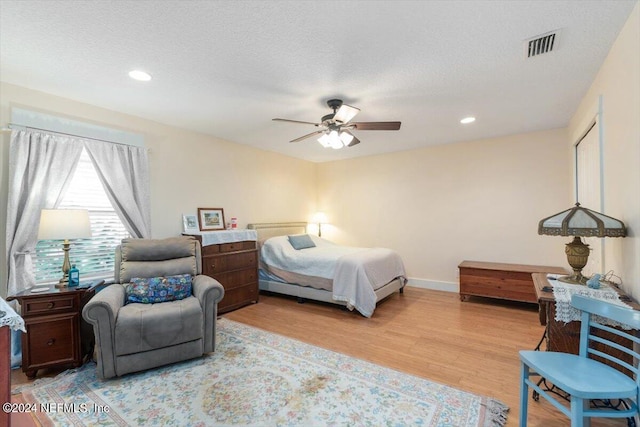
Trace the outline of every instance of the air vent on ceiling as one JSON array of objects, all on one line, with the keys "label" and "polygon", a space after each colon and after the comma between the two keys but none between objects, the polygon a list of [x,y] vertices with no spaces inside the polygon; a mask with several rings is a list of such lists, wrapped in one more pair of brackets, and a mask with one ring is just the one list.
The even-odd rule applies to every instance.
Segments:
[{"label": "air vent on ceiling", "polygon": [[538,36],[531,39],[525,41],[525,55],[529,58],[547,53],[552,52],[557,45],[558,31],[554,31]]}]

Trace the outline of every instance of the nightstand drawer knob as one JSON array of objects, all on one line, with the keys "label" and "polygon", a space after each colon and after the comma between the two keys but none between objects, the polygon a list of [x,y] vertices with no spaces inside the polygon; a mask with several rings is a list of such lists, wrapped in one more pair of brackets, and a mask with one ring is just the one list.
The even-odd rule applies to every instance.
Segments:
[{"label": "nightstand drawer knob", "polygon": [[55,342],[55,339],[53,338],[51,338],[47,343],[48,346],[52,346]]},{"label": "nightstand drawer knob", "polygon": [[216,264],[214,263],[212,264],[211,265],[211,269],[214,269],[215,271],[216,267]]},{"label": "nightstand drawer knob", "polygon": [[47,308],[50,309],[52,309],[55,305],[55,303],[54,302],[50,302],[47,304]]}]

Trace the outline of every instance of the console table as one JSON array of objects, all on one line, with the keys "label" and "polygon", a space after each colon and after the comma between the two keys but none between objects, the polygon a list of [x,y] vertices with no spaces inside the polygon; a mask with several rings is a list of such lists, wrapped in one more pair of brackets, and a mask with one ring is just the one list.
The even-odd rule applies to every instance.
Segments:
[{"label": "console table", "polygon": [[499,263],[472,261],[463,261],[459,266],[460,290],[460,301],[466,301],[471,296],[478,296],[533,303],[538,301],[532,280],[531,273],[544,273],[567,274],[566,269],[559,267],[516,264]]},{"label": "console table", "polygon": [[[563,352],[575,354],[579,354],[580,329],[581,321],[572,321],[567,323],[556,320],[556,302],[552,286],[548,279],[546,273],[534,273],[532,276],[539,305],[539,317],[541,325],[546,326],[545,333],[538,347],[539,347],[546,338],[546,347],[547,351]],[[640,310],[640,305],[633,301],[620,289],[612,287],[620,296],[620,300],[627,304],[636,310]],[[615,336],[602,331],[598,331],[609,338],[614,337],[613,341],[628,348],[631,348],[632,342],[621,337]],[[629,363],[632,363],[631,356],[619,351],[617,355]],[[616,368],[620,368],[616,365],[610,365]],[[604,364],[609,362],[603,360]],[[615,351],[611,349],[607,351]]]}]

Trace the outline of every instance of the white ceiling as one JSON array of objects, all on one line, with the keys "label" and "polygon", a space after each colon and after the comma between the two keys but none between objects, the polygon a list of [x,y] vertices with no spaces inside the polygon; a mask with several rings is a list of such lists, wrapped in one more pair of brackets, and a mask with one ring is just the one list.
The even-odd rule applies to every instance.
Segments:
[{"label": "white ceiling", "polygon": [[[588,88],[637,0],[603,1],[129,1],[0,1],[0,77],[3,81],[252,146],[316,162],[321,162],[566,126]],[[403,121],[400,131],[353,131],[363,143],[340,150],[324,148],[312,138],[291,145],[288,141],[317,129],[310,125],[272,122],[275,117],[314,122],[332,111],[324,103],[335,96],[362,110],[354,121]],[[555,52],[525,60],[523,43],[526,39],[560,28]],[[135,67],[150,72],[154,78],[145,84],[131,80],[126,74]],[[474,124],[463,126],[458,121],[469,114],[478,117]]]}]

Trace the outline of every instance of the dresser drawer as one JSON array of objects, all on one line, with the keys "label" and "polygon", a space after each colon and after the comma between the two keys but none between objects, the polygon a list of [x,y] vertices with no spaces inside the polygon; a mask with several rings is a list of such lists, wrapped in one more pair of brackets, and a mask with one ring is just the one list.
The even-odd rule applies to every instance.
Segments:
[{"label": "dresser drawer", "polygon": [[230,243],[218,244],[203,246],[202,251],[203,256],[212,255],[223,253],[233,252],[247,250],[256,250],[256,241],[242,241]]},{"label": "dresser drawer", "polygon": [[73,294],[66,294],[64,295],[59,295],[54,297],[50,296],[39,298],[25,298],[22,302],[22,316],[27,317],[34,315],[52,314],[64,312],[77,311],[77,297]]},{"label": "dresser drawer", "polygon": [[222,272],[251,268],[255,268],[257,264],[257,255],[255,251],[248,252],[233,254],[203,257],[203,271],[205,275],[210,275]]},{"label": "dresser drawer", "polygon": [[249,303],[258,301],[258,287],[256,283],[243,286],[225,291],[225,295],[223,299],[219,304],[219,312],[222,313],[241,307]]},{"label": "dresser drawer", "polygon": [[218,280],[222,284],[226,291],[238,287],[252,283],[257,283],[257,272],[255,268],[240,270],[230,272],[213,274],[210,276]]}]

